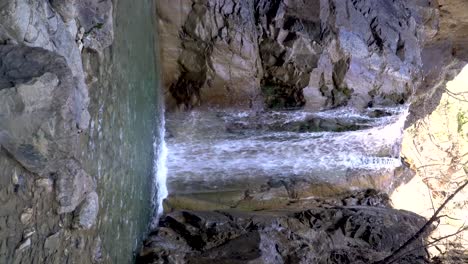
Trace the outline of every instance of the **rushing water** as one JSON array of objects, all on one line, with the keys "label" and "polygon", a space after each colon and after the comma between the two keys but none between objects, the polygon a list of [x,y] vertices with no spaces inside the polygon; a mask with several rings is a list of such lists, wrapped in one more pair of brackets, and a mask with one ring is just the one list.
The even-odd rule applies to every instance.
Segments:
[{"label": "rushing water", "polygon": [[390,171],[401,165],[399,151],[403,125],[407,115],[407,106],[396,108],[376,108],[359,111],[348,108],[343,108],[315,113],[300,111],[274,111],[264,112],[242,111],[193,111],[189,113],[175,113],[168,116],[168,126],[169,132],[168,141],[170,152],[168,160],[169,174],[169,183],[171,191],[179,193],[191,193],[212,190],[229,190],[237,188],[240,184],[260,178],[270,179],[287,178],[298,178],[333,183],[339,181],[339,177],[344,177],[349,170],[378,171],[386,170]]},{"label": "rushing water", "polygon": [[163,200],[168,196],[167,181],[167,175],[168,171],[167,166],[167,162],[168,150],[165,139],[165,122],[164,111],[162,111],[161,124],[159,132],[153,143],[154,152],[157,153],[156,159],[154,161],[154,166],[153,170],[155,175],[154,176],[154,181],[153,200],[155,208],[155,213],[153,216],[152,224],[151,225],[153,228],[157,226],[158,221],[163,212]]}]

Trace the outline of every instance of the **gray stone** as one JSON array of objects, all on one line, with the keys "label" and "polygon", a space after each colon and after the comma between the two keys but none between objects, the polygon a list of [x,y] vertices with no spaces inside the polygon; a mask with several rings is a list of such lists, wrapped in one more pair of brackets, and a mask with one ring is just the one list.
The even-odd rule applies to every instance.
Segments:
[{"label": "gray stone", "polygon": [[60,243],[62,236],[62,232],[59,231],[54,234],[47,237],[44,243],[44,249],[47,255],[51,255],[55,253],[60,247]]},{"label": "gray stone", "polygon": [[28,238],[26,240],[21,242],[18,246],[16,250],[16,252],[17,254],[27,249],[31,246],[31,240],[32,239]]},{"label": "gray stone", "polygon": [[40,178],[42,179],[37,179],[35,182],[36,186],[42,188],[47,192],[52,192],[53,188],[53,181],[51,179],[47,178]]},{"label": "gray stone", "polygon": [[[396,210],[386,207],[355,206],[345,207],[328,207],[320,205],[306,210],[288,211],[239,212],[226,210],[213,212],[187,211],[176,211],[169,214],[161,220],[160,227],[151,233],[138,257],[137,263],[304,263],[372,263],[385,257],[409,238],[425,223],[425,219],[412,213]],[[399,262],[408,264],[424,263],[425,251],[421,249],[412,251]],[[419,239],[414,245],[417,249],[423,242]]]},{"label": "gray stone", "polygon": [[23,212],[20,217],[20,220],[23,225],[25,225],[29,224],[33,215],[33,209],[31,208],[27,208],[23,210]]},{"label": "gray stone", "polygon": [[99,208],[99,201],[98,196],[96,192],[90,192],[86,197],[82,204],[77,209],[74,214],[74,227],[82,229],[89,229],[95,225],[98,212]]},{"label": "gray stone", "polygon": [[[77,161],[79,156],[80,133],[86,130],[89,124],[88,101],[88,88],[85,83],[85,76],[79,48],[76,42],[77,22],[75,18],[82,14],[83,8],[93,8],[98,5],[106,5],[108,10],[104,13],[102,8],[88,13],[94,16],[105,16],[107,20],[104,35],[109,37],[95,38],[102,49],[108,46],[112,43],[112,10],[111,1],[91,1],[92,6],[79,0],[80,6],[72,4],[76,1],[46,1],[0,0],[0,87],[0,142],[2,167],[11,177],[12,186],[0,191],[0,197],[8,197],[1,211],[11,215],[6,222],[6,230],[2,227],[0,238],[7,232],[14,233],[2,247],[7,247],[7,251],[1,254],[0,262],[14,262],[11,258],[16,248],[15,241],[22,236],[23,243],[17,253],[30,246],[36,230],[29,227],[20,231],[18,223],[38,227],[37,238],[41,239],[50,232],[57,223],[58,217],[54,211],[71,212],[95,189],[95,182],[82,168],[81,163]],[[49,262],[54,263],[62,263],[63,250],[49,259],[39,259],[44,255],[41,248],[34,247],[32,253],[15,256],[15,263]],[[5,156],[13,161],[11,166],[3,167]],[[56,198],[60,204],[52,202],[54,185],[56,185]],[[22,213],[21,208],[32,205],[35,211],[26,210]],[[20,211],[14,214],[10,213],[16,206]],[[35,192],[34,188],[41,188],[46,192]],[[89,17],[89,22],[95,18]],[[58,244],[57,251],[62,245]]]},{"label": "gray stone", "polygon": [[[67,25],[63,20],[52,8],[48,1],[43,0],[31,2],[22,0],[15,0],[13,1],[2,1],[2,16],[0,16],[0,23],[3,29],[5,37],[4,42],[25,45],[32,47],[39,47],[50,51],[62,56],[66,61],[67,66],[71,69],[71,73],[73,77],[73,89],[75,93],[73,100],[79,104],[75,109],[79,123],[77,124],[82,128],[87,127],[89,119],[89,114],[87,111],[87,106],[89,101],[88,94],[88,89],[84,81],[85,77],[83,70],[80,51],[75,41],[75,37],[72,33],[71,27],[75,22],[70,20]],[[55,1],[62,2],[68,7],[73,8],[70,4],[74,1]]]},{"label": "gray stone", "polygon": [[81,112],[76,109],[79,102],[74,91],[74,79],[64,59],[54,53],[43,49],[20,46],[5,45],[0,47],[0,55],[2,59],[0,71],[3,76],[0,80],[0,106],[2,113],[0,117],[0,144],[18,160],[24,167],[33,172],[40,173],[46,172],[51,163],[65,157],[65,153],[73,152],[74,144],[68,143],[78,136],[77,127],[80,121]]},{"label": "gray stone", "polygon": [[80,24],[84,29],[83,43],[85,48],[88,48],[96,51],[102,53],[104,49],[112,44],[114,38],[113,33],[113,21],[112,17],[113,7],[111,0],[98,1],[94,0],[83,0],[76,3],[78,11],[77,14],[77,18]]},{"label": "gray stone", "polygon": [[75,4],[76,0],[50,0],[51,4],[58,13],[60,14],[64,21],[68,21],[76,18],[77,14],[76,8]]},{"label": "gray stone", "polygon": [[[60,214],[73,212],[77,207],[81,203],[85,200],[92,191],[96,188],[94,179],[84,171],[76,160],[64,160],[59,163],[58,168],[59,179],[58,179],[56,184],[57,188],[56,198],[60,205],[58,212]],[[94,206],[95,200],[91,200],[90,206]],[[92,199],[95,195],[90,195]]]}]

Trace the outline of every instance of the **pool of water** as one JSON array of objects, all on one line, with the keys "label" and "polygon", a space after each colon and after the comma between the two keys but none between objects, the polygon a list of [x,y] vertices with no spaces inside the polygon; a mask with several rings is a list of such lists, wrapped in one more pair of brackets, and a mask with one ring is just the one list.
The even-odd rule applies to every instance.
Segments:
[{"label": "pool of water", "polygon": [[115,39],[112,47],[106,50],[103,58],[93,58],[103,66],[94,74],[98,79],[97,83],[90,86],[90,107],[91,119],[88,136],[83,139],[82,158],[88,172],[96,177],[100,204],[97,228],[102,244],[104,263],[132,263],[134,255],[147,229],[155,210],[154,196],[156,195],[154,187],[154,173],[158,150],[161,144],[162,106],[160,102],[158,72],[155,57],[155,34],[153,1],[118,0],[114,1],[114,27]]}]

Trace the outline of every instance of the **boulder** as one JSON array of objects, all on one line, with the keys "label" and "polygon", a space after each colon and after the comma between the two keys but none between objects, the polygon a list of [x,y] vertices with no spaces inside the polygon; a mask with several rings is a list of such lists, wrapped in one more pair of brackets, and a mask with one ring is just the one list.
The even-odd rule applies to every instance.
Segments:
[{"label": "boulder", "polygon": [[0,120],[0,144],[6,149],[27,169],[38,174],[46,173],[54,163],[52,162],[67,158],[67,153],[73,153],[75,145],[69,142],[76,140],[80,131],[79,127],[81,120],[81,108],[80,101],[75,92],[75,84],[73,76],[64,58],[52,52],[39,48],[33,48],[22,46],[5,45],[0,47],[1,64],[0,69],[2,77],[0,83],[0,107],[1,111]]}]

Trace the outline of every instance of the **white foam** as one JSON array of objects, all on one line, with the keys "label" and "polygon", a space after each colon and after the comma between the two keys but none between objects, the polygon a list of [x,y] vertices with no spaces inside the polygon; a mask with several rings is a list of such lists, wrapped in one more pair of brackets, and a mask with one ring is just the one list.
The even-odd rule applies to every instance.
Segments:
[{"label": "white foam", "polygon": [[[167,162],[169,170],[169,182],[174,181],[190,183],[195,182],[207,182],[220,178],[228,180],[246,176],[291,177],[299,176],[315,178],[326,177],[339,177],[340,174],[334,172],[352,169],[375,170],[391,170],[401,165],[399,154],[403,126],[408,112],[406,107],[392,109],[388,108],[381,109],[394,115],[373,118],[365,113],[346,108],[317,113],[310,113],[301,111],[256,113],[252,112],[207,113],[199,112],[193,113],[186,119],[175,118],[171,120],[171,127],[176,127],[177,131],[169,141],[170,152]],[[340,132],[320,132],[262,131],[245,134],[229,134],[224,127],[225,122],[262,122],[267,123],[280,121],[285,123],[296,120],[304,120],[311,115],[327,118],[358,118],[370,120],[371,128],[354,131]]]},{"label": "white foam", "polygon": [[155,189],[153,191],[154,203],[157,208],[155,217],[153,219],[153,227],[156,226],[159,219],[163,212],[163,203],[164,199],[168,197],[167,181],[167,177],[168,171],[167,164],[168,150],[165,139],[165,120],[164,113],[162,113],[160,125],[160,129],[156,139],[153,142],[153,149],[156,156],[153,167],[154,174],[154,185]]}]

